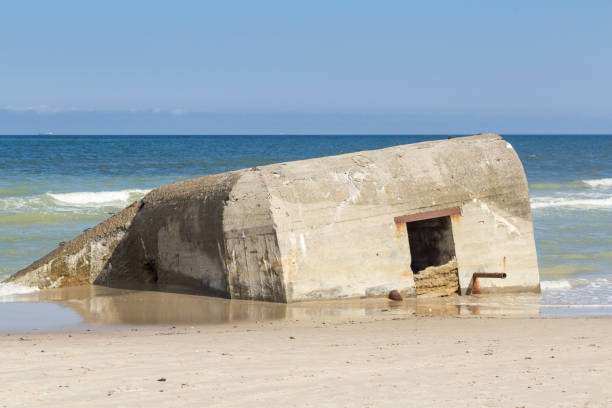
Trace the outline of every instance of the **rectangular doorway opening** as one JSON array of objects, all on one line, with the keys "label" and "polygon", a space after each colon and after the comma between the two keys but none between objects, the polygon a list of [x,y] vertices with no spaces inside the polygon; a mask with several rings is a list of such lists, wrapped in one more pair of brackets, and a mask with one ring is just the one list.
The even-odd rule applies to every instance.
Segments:
[{"label": "rectangular doorway opening", "polygon": [[406,222],[411,256],[411,266],[414,276],[417,295],[446,296],[459,291],[458,272],[451,220],[449,216],[439,217]]},{"label": "rectangular doorway opening", "polygon": [[450,216],[427,219],[407,223],[409,242],[412,261],[411,264],[411,269],[416,273],[431,266],[438,266],[446,264],[455,257],[455,249]]}]

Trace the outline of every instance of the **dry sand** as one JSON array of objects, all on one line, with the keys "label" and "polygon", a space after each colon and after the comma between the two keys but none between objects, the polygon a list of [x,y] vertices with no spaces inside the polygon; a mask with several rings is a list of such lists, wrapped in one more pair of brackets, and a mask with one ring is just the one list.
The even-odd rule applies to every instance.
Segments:
[{"label": "dry sand", "polygon": [[362,406],[580,407],[612,406],[612,326],[610,319],[564,318],[560,319],[457,317],[363,317],[353,320],[340,318],[335,320],[312,319],[197,326],[141,327],[55,333],[4,334],[0,339],[0,406],[12,407],[21,406],[147,406],[162,407],[221,406]]}]

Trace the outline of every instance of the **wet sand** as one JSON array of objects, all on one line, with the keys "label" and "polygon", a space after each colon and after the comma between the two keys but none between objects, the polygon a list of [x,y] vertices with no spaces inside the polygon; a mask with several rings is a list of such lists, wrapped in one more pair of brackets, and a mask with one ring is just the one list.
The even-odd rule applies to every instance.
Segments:
[{"label": "wet sand", "polygon": [[612,316],[612,308],[607,305],[576,306],[542,304],[540,295],[530,294],[452,296],[441,298],[409,298],[400,303],[382,299],[359,299],[303,302],[286,305],[277,303],[231,300],[181,293],[172,293],[148,290],[120,289],[97,286],[84,286],[74,288],[50,289],[28,294],[0,297],[0,334],[8,332],[49,331],[61,331],[91,328],[109,328],[125,326],[190,324],[197,325],[278,320],[288,320],[324,317],[328,319],[374,317],[392,315],[397,317],[416,316],[480,316],[567,317]]},{"label": "wet sand", "polygon": [[245,406],[492,406],[496,407],[611,406],[612,390],[607,385],[612,379],[612,320],[608,318],[541,318],[548,310],[536,296],[471,296],[430,299],[406,299],[401,303],[379,298],[286,304],[229,300],[184,294],[87,286],[78,288],[47,290],[0,301],[0,407],[35,406],[94,406]]},{"label": "wet sand", "polygon": [[612,325],[608,318],[593,319],[575,318],[551,319],[517,317],[509,318],[378,315],[372,316],[326,318],[313,316],[306,318],[198,326],[185,325],[148,327],[139,326],[100,330],[93,329],[50,333],[4,334],[0,338],[0,406],[131,406],[454,406],[493,407],[608,406],[612,405],[612,389],[608,385],[612,379]]},{"label": "wet sand", "polygon": [[183,324],[200,325],[245,322],[323,318],[330,319],[357,318],[375,318],[390,315],[398,317],[440,315],[456,316],[473,315],[500,315],[539,316],[541,312],[538,295],[486,296],[453,296],[442,298],[410,298],[398,303],[380,298],[301,302],[292,304],[231,300],[181,293],[173,293],[149,290],[119,289],[96,286],[83,286],[71,288],[50,289],[23,295],[0,298],[0,333],[12,332],[77,330],[87,328],[103,328],[134,325],[170,325]]}]

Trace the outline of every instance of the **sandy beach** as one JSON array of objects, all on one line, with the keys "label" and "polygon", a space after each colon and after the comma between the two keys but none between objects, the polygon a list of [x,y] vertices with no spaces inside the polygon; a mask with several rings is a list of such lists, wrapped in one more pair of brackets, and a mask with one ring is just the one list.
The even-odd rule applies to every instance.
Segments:
[{"label": "sandy beach", "polygon": [[37,406],[246,406],[403,406],[538,407],[611,406],[612,390],[606,386],[612,378],[612,326],[609,319],[561,318],[413,317],[371,317],[269,321],[199,326],[138,326],[99,330],[85,329],[70,332],[3,334],[0,340],[0,407]]}]

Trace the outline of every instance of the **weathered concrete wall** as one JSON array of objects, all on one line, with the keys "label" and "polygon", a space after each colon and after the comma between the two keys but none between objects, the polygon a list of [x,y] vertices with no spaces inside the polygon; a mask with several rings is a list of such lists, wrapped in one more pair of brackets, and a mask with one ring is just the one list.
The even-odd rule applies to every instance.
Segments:
[{"label": "weathered concrete wall", "polygon": [[224,257],[228,272],[228,281],[231,298],[264,300],[269,301],[286,301],[285,288],[276,233],[273,223],[268,196],[268,192],[261,173],[257,168],[242,173],[231,194],[223,213],[223,225],[225,245],[225,253]]},{"label": "weathered concrete wall", "polygon": [[96,280],[96,283],[114,286],[145,283],[162,287],[186,287],[209,294],[225,297],[229,297],[229,292],[226,269],[222,256],[225,252],[223,224],[223,212],[232,190],[240,175],[238,171],[176,183],[154,190],[142,199],[137,213],[127,234],[118,246],[105,269]]},{"label": "weathered concrete wall", "polygon": [[271,207],[279,241],[288,299],[292,301],[310,299],[384,295],[391,289],[398,289],[406,295],[414,294],[414,283],[410,266],[410,253],[406,230],[397,231],[392,221],[395,189],[401,176],[399,160],[390,156],[390,162],[372,160],[366,153],[347,155],[267,166],[261,169],[271,196]]},{"label": "weathered concrete wall", "polygon": [[9,278],[9,281],[14,281],[24,285],[42,288],[75,286],[92,283],[96,280],[126,234],[138,209],[140,203],[136,202],[100,224],[73,239]]},{"label": "weathered concrete wall", "polygon": [[375,296],[384,295],[395,288],[407,296],[416,294],[406,223],[395,224],[394,217],[460,206],[462,214],[451,217],[461,292],[467,290],[473,272],[507,272],[507,280],[482,279],[480,287],[498,290],[539,289],[539,282],[526,179],[520,162],[512,147],[495,135],[481,135],[266,166],[199,178],[155,189],[140,201],[15,275],[12,280],[41,287],[66,286],[93,282],[113,286],[144,284],[162,288],[180,287],[224,297],[288,302],[310,299]]},{"label": "weathered concrete wall", "polygon": [[[462,208],[463,213],[461,217],[453,217],[453,233],[458,264],[461,293],[465,294],[470,285],[473,273],[478,272],[507,272],[507,279],[480,279],[480,286],[489,291],[539,291],[539,276],[533,228],[529,212],[521,216],[514,212],[509,211],[510,206],[500,208],[490,200],[482,199],[474,199],[470,202],[466,202]],[[512,200],[511,196],[506,200]]]},{"label": "weathered concrete wall", "polygon": [[[516,286],[530,290],[537,290],[539,281],[526,178],[516,152],[497,135],[479,135],[471,137],[401,146],[385,149],[262,167],[262,171],[271,196],[271,206],[279,242],[289,301],[331,297],[350,297],[384,294],[390,289],[398,289],[405,295],[414,294],[414,281],[410,267],[411,259],[406,226],[394,224],[393,217],[465,205],[465,216],[453,217],[453,231],[462,291],[475,271],[498,271],[505,256],[508,279],[503,281],[483,280],[482,287]],[[494,241],[486,241],[494,233]]]}]

